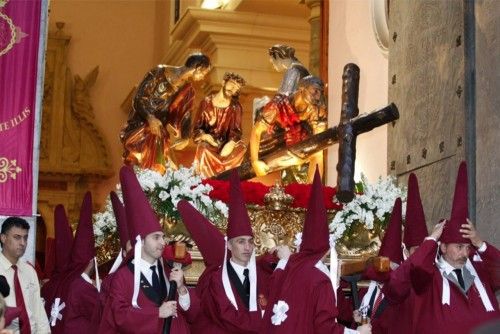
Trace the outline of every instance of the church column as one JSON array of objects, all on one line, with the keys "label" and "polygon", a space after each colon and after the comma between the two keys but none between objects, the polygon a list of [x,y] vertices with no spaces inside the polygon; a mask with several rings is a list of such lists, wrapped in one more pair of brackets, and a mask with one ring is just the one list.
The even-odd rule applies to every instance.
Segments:
[{"label": "church column", "polygon": [[310,11],[309,23],[311,27],[310,36],[310,51],[309,71],[314,75],[318,76],[320,72],[320,68],[321,32],[321,0],[305,0],[305,4],[309,7]]}]

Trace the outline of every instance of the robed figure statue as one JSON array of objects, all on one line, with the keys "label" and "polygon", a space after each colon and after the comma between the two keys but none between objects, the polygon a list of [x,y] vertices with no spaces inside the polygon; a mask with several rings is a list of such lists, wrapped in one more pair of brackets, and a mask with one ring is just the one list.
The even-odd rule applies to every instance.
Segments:
[{"label": "robed figure statue", "polygon": [[208,96],[201,102],[194,128],[193,134],[194,142],[197,143],[197,147],[194,161],[200,174],[206,178],[214,176],[232,168],[238,167],[241,163],[243,159],[247,148],[242,139],[242,107],[238,99],[241,88],[245,85],[245,80],[237,74],[228,72],[224,74],[221,90]]},{"label": "robed figure statue", "polygon": [[189,142],[191,126],[191,113],[194,100],[194,89],[191,82],[202,80],[210,70],[210,61],[208,57],[200,53],[195,53],[188,57],[184,66],[177,67],[165,65],[159,65],[148,72],[140,84],[133,99],[133,107],[126,125],[121,131],[120,138],[124,146],[124,152],[123,156],[125,164],[137,165],[143,168],[149,168],[164,171],[166,163],[177,164],[171,150],[182,150]]}]

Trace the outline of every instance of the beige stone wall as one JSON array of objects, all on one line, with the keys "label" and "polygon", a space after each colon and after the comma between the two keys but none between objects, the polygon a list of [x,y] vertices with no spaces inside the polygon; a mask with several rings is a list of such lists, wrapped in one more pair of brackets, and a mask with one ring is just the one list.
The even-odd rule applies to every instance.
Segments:
[{"label": "beige stone wall", "polygon": [[[378,109],[388,104],[388,61],[378,46],[372,28],[370,9],[370,1],[331,0],[330,4],[329,29],[329,59],[328,68],[329,122],[330,126],[338,124],[340,118],[341,104],[342,72],[345,64],[352,62],[360,66],[360,88],[358,105],[361,113],[368,112]],[[360,172],[364,173],[370,180],[375,181],[379,175],[385,176],[387,172],[386,164],[387,152],[387,126],[383,126],[358,137],[355,171],[355,180],[359,179]],[[328,165],[327,181],[328,185],[335,185],[337,176],[336,166],[338,159],[338,145],[334,145],[328,151]]]},{"label": "beige stone wall", "polygon": [[[53,0],[51,6],[49,28],[55,30],[55,22],[61,21],[65,22],[64,32],[72,37],[69,48],[68,57],[69,66],[73,74],[87,75],[95,66],[99,65],[99,74],[95,85],[91,90],[91,99],[97,124],[109,146],[114,170],[118,171],[121,164],[122,147],[118,137],[120,129],[127,118],[127,113],[120,107],[130,91],[143,77],[146,72],[159,61],[168,48],[170,2],[166,0],[148,1],[126,0],[115,1]],[[103,203],[105,197],[118,181],[117,172],[111,179],[95,185],[92,190],[95,203]]]},{"label": "beige stone wall", "polygon": [[500,78],[498,70],[500,63],[500,44],[498,39],[500,28],[498,5],[497,1],[476,1],[475,6],[475,15],[476,19],[475,30],[475,62],[476,76],[475,117],[476,147],[475,152],[476,174],[475,180],[476,186],[476,221],[480,234],[487,240],[496,246],[500,247],[500,230],[498,220],[500,213],[499,203],[500,197],[500,136],[498,130],[500,126],[500,115],[499,111],[500,99],[498,92],[500,85]]}]

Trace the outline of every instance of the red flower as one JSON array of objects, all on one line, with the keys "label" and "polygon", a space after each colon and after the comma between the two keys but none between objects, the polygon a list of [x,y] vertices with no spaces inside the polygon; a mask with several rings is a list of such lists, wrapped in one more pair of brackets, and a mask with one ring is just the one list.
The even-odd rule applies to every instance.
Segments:
[{"label": "red flower", "polygon": [[[251,204],[264,205],[264,195],[268,193],[270,187],[258,182],[243,181],[241,185],[246,204]],[[311,189],[311,184],[302,184],[294,183],[286,186],[284,191],[294,197],[294,200],[292,204],[293,207],[302,208],[307,208]],[[209,184],[214,188],[209,195],[213,200],[220,200],[226,203],[229,201],[229,182],[219,180],[205,179],[202,184]],[[336,189],[328,186],[323,188],[325,207],[329,210],[341,210],[342,205],[333,201],[336,193]]]}]

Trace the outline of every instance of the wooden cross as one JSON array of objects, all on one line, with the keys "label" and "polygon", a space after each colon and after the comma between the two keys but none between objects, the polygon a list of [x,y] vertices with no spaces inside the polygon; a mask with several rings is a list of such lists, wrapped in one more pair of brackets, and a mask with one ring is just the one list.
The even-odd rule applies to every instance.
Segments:
[{"label": "wooden cross", "polygon": [[[259,156],[259,160],[263,161],[270,166],[276,166],[272,162],[291,154],[305,160],[312,155],[327,148],[335,143],[339,143],[339,161],[337,167],[338,174],[337,183],[337,198],[343,202],[350,202],[354,197],[354,173],[356,146],[356,137],[360,134],[370,131],[375,128],[399,119],[399,113],[396,105],[392,103],[385,107],[367,114],[359,114],[358,106],[359,76],[360,69],[357,65],[351,63],[344,66],[343,81],[342,110],[339,125],[328,129],[323,132],[313,135],[298,143],[275,150],[263,156]],[[237,169],[242,180],[250,179],[256,176],[249,159],[245,159]],[[216,176],[215,179],[228,179],[232,169]],[[278,167],[269,169],[269,173],[281,169]]]}]

